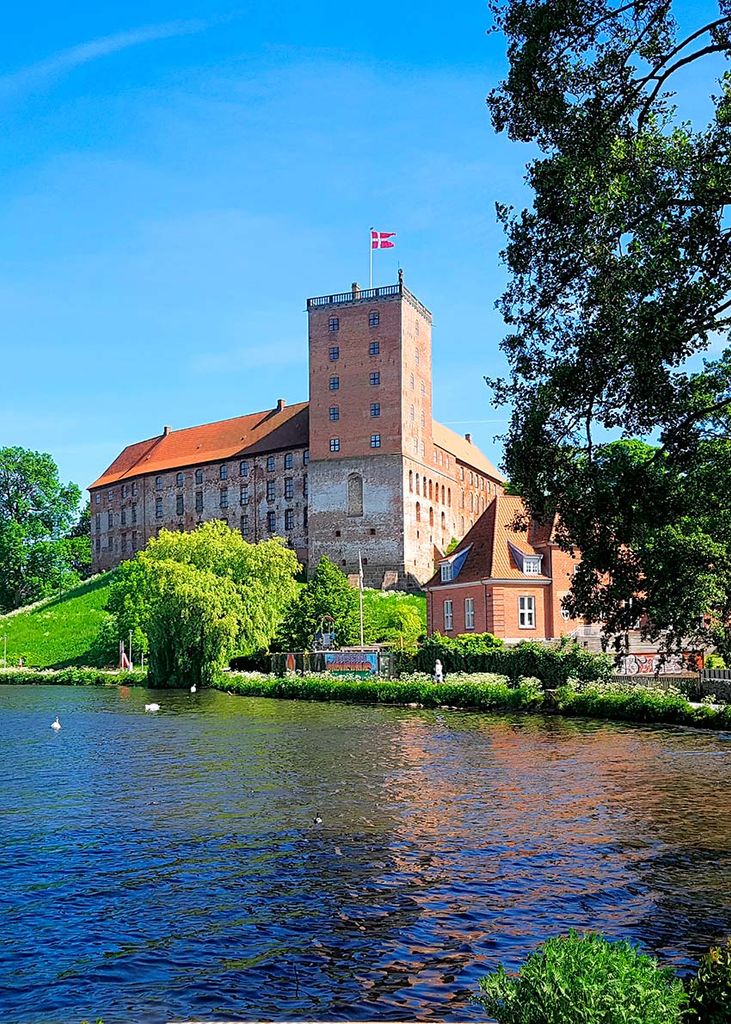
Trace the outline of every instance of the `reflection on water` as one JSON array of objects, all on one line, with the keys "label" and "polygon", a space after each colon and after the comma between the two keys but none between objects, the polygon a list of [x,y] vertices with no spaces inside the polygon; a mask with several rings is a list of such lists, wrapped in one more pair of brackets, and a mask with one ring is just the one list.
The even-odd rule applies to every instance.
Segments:
[{"label": "reflection on water", "polygon": [[[485,1019],[470,1001],[479,977],[501,961],[516,965],[545,937],[575,926],[635,938],[666,960],[685,969],[710,942],[731,931],[731,821],[727,810],[731,736],[683,730],[544,719],[242,699],[216,693],[160,694],[161,713],[144,714],[150,691],[0,687],[1,875],[0,1018],[5,1024],[37,1024],[103,1017],[106,1023],[179,1019]],[[64,728],[56,736],[48,726],[57,712]]]}]

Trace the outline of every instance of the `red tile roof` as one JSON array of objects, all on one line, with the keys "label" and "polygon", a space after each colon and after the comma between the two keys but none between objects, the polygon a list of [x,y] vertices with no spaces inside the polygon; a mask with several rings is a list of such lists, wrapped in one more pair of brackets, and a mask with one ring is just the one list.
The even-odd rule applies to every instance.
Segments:
[{"label": "red tile roof", "polygon": [[152,473],[272,451],[308,446],[309,440],[309,403],[291,405],[180,430],[171,430],[156,437],[127,446],[101,476],[89,486],[89,490]]},{"label": "red tile roof", "polygon": [[459,461],[483,473],[490,478],[497,481],[503,481],[505,478],[487,458],[478,447],[460,435],[436,421],[433,421],[432,437],[435,445],[450,453]]},{"label": "red tile roof", "polygon": [[521,498],[500,493],[492,499],[484,512],[450,555],[454,557],[466,548],[470,549],[456,579],[442,583],[440,570],[427,582],[426,587],[444,586],[448,587],[454,583],[478,582],[484,579],[517,580],[547,580],[545,575],[527,575],[517,566],[514,552],[530,555],[542,554],[528,540],[529,533],[524,530],[515,531],[514,526],[517,517],[526,515],[526,510]]}]

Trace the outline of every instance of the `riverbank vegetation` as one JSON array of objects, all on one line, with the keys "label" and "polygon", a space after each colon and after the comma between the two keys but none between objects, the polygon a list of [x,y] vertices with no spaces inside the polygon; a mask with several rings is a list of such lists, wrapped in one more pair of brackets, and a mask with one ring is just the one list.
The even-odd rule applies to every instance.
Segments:
[{"label": "riverbank vegetation", "polygon": [[599,934],[572,933],[548,940],[529,957],[517,974],[509,975],[502,966],[481,980],[479,1000],[489,1015],[500,1024],[637,1024],[727,1024],[731,1018],[731,939],[721,948],[715,948],[702,958],[695,976],[685,983],[669,968],[661,966],[655,958],[642,953],[627,941],[610,941]]}]

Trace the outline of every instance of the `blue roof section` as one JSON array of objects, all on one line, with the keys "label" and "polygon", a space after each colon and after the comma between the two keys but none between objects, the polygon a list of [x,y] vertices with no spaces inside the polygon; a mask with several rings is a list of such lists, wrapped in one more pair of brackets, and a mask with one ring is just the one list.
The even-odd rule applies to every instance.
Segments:
[{"label": "blue roof section", "polygon": [[452,580],[456,579],[463,565],[471,548],[471,545],[459,552],[451,559],[452,567]]}]

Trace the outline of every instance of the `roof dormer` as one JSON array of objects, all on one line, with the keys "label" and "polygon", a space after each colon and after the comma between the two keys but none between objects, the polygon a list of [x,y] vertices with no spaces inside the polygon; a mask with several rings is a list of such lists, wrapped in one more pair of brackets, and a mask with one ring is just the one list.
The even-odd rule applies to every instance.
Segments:
[{"label": "roof dormer", "polygon": [[446,558],[440,560],[440,579],[442,583],[450,582],[456,579],[463,565],[472,546],[470,545],[465,548]]}]

